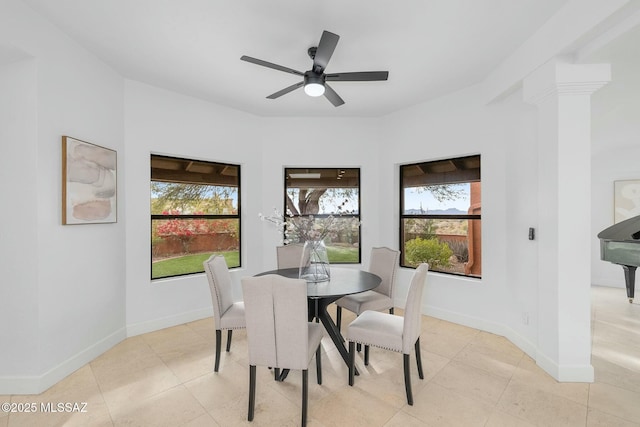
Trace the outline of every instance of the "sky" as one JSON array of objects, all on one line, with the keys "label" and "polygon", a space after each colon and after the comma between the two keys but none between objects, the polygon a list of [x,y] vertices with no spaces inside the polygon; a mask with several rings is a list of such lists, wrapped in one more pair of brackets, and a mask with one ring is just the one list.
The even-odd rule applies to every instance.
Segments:
[{"label": "sky", "polygon": [[[449,200],[440,202],[434,198],[431,192],[427,191],[417,192],[415,188],[409,188],[405,189],[405,209],[422,209],[426,211],[431,210],[446,210],[450,208],[454,208],[462,211],[467,212],[470,204],[470,183],[458,184],[451,185],[457,190],[462,191],[462,197],[455,200]],[[323,203],[325,209],[321,209],[320,213],[327,213],[336,212],[337,203],[327,203],[326,198]],[[352,201],[343,206],[343,211],[357,211],[357,199],[355,196]],[[297,197],[294,197],[292,202],[297,203]]]},{"label": "sky", "polygon": [[466,183],[467,184],[455,184],[454,187],[458,190],[463,190],[464,196],[456,200],[449,200],[441,202],[435,199],[429,191],[425,191],[418,193],[415,188],[409,188],[405,189],[405,210],[421,208],[426,211],[431,210],[445,210],[451,208],[455,208],[462,211],[467,212],[470,204],[470,184]]}]

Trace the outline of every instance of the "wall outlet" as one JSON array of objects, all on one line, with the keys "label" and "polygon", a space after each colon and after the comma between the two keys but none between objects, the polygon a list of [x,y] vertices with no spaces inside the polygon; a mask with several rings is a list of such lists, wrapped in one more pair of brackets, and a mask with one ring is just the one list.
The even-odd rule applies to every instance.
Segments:
[{"label": "wall outlet", "polygon": [[523,312],[522,317],[522,323],[525,325],[529,325],[529,313],[527,312]]}]

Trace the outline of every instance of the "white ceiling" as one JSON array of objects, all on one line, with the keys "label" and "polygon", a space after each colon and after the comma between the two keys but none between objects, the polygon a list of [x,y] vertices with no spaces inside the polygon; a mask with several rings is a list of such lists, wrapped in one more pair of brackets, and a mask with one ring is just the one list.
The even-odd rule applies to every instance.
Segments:
[{"label": "white ceiling", "polygon": [[[33,8],[125,77],[263,116],[380,116],[455,91],[482,81],[492,69],[513,52],[563,5],[567,0],[356,0],[348,1],[264,0],[24,0]],[[298,76],[258,66],[238,59],[244,54],[305,72],[312,66],[306,49],[317,44],[324,29],[340,35],[340,40],[326,71],[335,72],[389,70],[389,80],[385,82],[333,82],[332,87],[347,103],[335,108],[324,97],[310,98],[300,89],[271,101],[266,96],[301,80]]]}]

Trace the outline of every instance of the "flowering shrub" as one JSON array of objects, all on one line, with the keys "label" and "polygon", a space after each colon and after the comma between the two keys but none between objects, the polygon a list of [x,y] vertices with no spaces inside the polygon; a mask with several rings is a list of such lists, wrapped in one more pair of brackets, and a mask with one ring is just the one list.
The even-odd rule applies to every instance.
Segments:
[{"label": "flowering shrub", "polygon": [[[228,219],[211,220],[209,219],[185,219],[175,218],[162,221],[155,229],[157,236],[161,238],[172,238],[179,239],[183,247],[184,252],[189,252],[189,246],[196,235],[217,234],[226,233],[235,236],[237,233],[237,221]],[[163,211],[163,215],[178,215],[182,212],[176,211]],[[196,212],[195,215],[201,215],[201,212]]]}]

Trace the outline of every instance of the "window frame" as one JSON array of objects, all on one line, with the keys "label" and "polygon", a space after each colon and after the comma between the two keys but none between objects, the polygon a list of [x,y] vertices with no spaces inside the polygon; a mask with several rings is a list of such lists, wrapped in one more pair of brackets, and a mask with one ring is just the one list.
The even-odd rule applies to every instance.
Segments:
[{"label": "window frame", "polygon": [[[154,220],[191,220],[195,219],[212,220],[234,219],[238,221],[238,265],[229,268],[242,268],[242,230],[241,207],[241,165],[237,164],[173,156],[150,153],[150,167],[151,162],[154,158],[178,161],[193,162],[215,166],[228,167],[232,167],[237,169],[237,205],[236,214],[187,214],[183,215],[173,214],[150,214],[151,247],[150,278],[153,281],[189,276],[204,273],[204,265],[202,270],[193,272],[153,278],[153,224]],[[150,178],[149,183],[158,182],[166,182],[182,184],[188,183],[187,181],[171,180],[153,180],[153,172],[150,171]],[[197,184],[208,185],[215,185],[217,184],[203,182]]]},{"label": "window frame", "polygon": [[[460,184],[478,182],[482,183],[481,174],[481,154],[474,154],[465,156],[446,158],[434,160],[403,164],[399,165],[399,246],[401,254],[399,258],[399,267],[415,269],[416,267],[409,265],[405,262],[405,229],[404,222],[409,219],[461,220],[467,220],[469,224],[473,220],[482,221],[482,214],[405,214],[405,189],[411,187],[405,187],[404,182],[405,177],[403,171],[405,168],[423,165],[435,164],[448,161],[455,162],[477,157],[480,164],[478,167],[478,179],[471,180],[449,181],[442,181],[430,182],[429,185]],[[472,275],[434,269],[430,267],[430,271],[454,276],[472,279],[481,279],[483,275]],[[480,243],[482,246],[482,236],[480,236]],[[482,207],[482,201],[480,201],[480,207]]]},{"label": "window frame", "polygon": [[[357,188],[358,192],[357,201],[357,214],[350,213],[338,215],[340,218],[356,218],[361,223],[361,167],[342,167],[338,166],[324,167],[298,167],[288,166],[283,168],[283,183],[284,187],[283,200],[283,211],[286,218],[288,210],[287,201],[288,195],[287,193],[288,187],[287,183],[288,171],[293,170],[311,170],[315,171],[319,170],[326,171],[342,171],[353,170],[357,171]],[[331,261],[331,264],[353,265],[362,263],[362,240],[361,225],[358,228],[358,242],[357,249],[358,257],[357,261],[351,262],[337,262]],[[307,217],[312,216],[319,219],[326,218],[332,215],[338,217],[336,214],[306,214],[302,215],[293,215],[293,217]],[[283,229],[283,240],[286,239]],[[298,187],[290,187],[293,188],[300,188]]]}]

